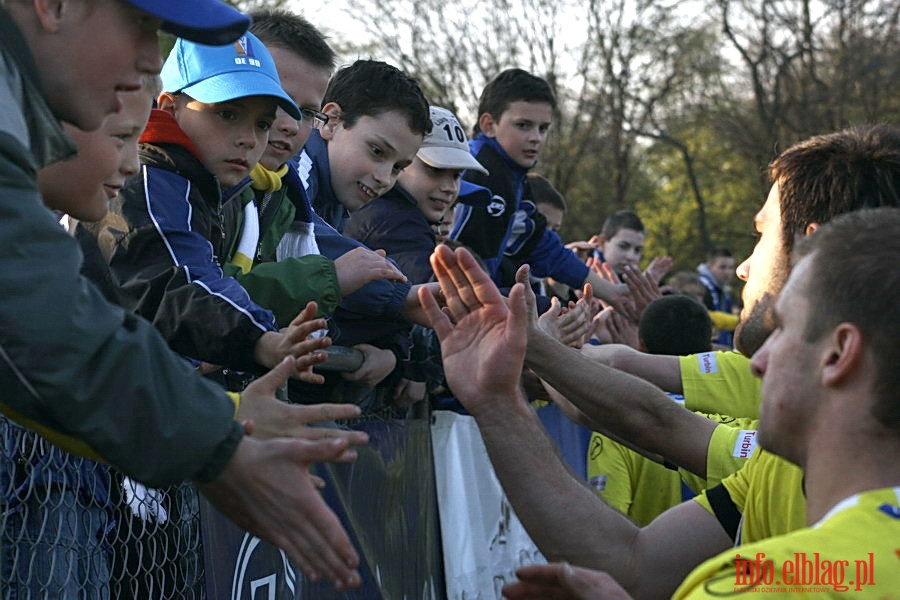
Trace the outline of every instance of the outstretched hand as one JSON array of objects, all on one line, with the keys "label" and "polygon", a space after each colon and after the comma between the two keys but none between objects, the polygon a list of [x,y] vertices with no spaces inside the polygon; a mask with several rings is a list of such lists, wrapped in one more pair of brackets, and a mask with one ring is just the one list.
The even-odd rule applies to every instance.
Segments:
[{"label": "outstretched hand", "polygon": [[654,283],[658,285],[659,283],[671,269],[674,263],[672,256],[663,256],[661,257],[655,257],[644,271],[644,274]]},{"label": "outstretched hand", "polygon": [[526,341],[525,321],[526,315],[522,284],[516,284],[510,292],[508,304],[487,274],[481,269],[468,251],[461,248],[454,251],[443,245],[438,245],[430,260],[446,302],[446,313],[440,309],[433,295],[425,290],[420,290],[419,298],[425,313],[440,341],[446,379],[451,389],[471,413],[494,401],[507,401],[515,396],[523,364]]},{"label": "outstretched hand", "polygon": [[[252,382],[242,393],[236,419],[250,424],[254,437],[264,439],[282,437],[315,440],[340,439],[345,441],[351,446],[365,445],[368,441],[367,433],[328,427],[309,427],[313,423],[323,423],[354,418],[360,414],[360,408],[351,404],[333,404],[299,405],[289,404],[277,399],[275,393],[293,371],[292,359],[287,358],[267,374]],[[340,462],[350,462],[356,458],[356,452],[348,448],[333,459]]]},{"label": "outstretched hand", "polygon": [[311,300],[288,326],[279,332],[267,331],[257,341],[254,350],[255,359],[261,365],[272,368],[280,365],[285,357],[293,357],[291,376],[307,383],[320,384],[324,382],[324,378],[312,371],[313,366],[326,360],[326,354],[317,351],[330,346],[331,340],[327,337],[310,338],[311,334],[327,327],[325,320],[314,318],[317,311],[317,304]]},{"label": "outstretched hand", "polygon": [[369,282],[380,279],[386,279],[399,282],[406,282],[407,278],[393,263],[386,258],[385,250],[373,250],[363,247],[357,247],[337,258],[334,262],[335,271],[342,297],[351,294]]},{"label": "outstretched hand", "polygon": [[340,522],[317,491],[314,477],[309,472],[309,467],[316,462],[337,460],[347,449],[347,440],[329,439],[315,441],[291,439],[259,440],[251,436],[244,436],[224,470],[215,481],[197,485],[206,497],[224,514],[248,532],[277,546],[286,552],[289,558],[311,581],[330,580],[339,591],[359,586],[361,580],[356,570],[359,564],[359,558]]},{"label": "outstretched hand", "polygon": [[[587,301],[570,302],[568,307],[563,307],[557,297],[552,297],[550,308],[537,318],[537,326],[543,331],[564,345],[580,348],[592,329],[590,302],[590,296]],[[525,290],[526,304],[529,315],[535,310],[534,294],[529,285],[530,266],[524,263],[517,271],[515,276],[516,282],[530,288]],[[585,284],[585,290],[590,289],[590,284]]]},{"label": "outstretched hand", "polygon": [[660,289],[653,276],[634,267],[630,266],[626,266],[625,271],[622,276],[631,293],[631,297],[633,301],[638,322],[643,312],[649,304],[662,296]]}]

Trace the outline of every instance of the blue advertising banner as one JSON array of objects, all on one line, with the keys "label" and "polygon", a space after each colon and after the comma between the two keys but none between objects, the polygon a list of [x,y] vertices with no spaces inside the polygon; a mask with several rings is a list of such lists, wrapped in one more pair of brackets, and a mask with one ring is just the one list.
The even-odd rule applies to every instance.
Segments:
[{"label": "blue advertising banner", "polygon": [[337,593],[329,583],[314,584],[306,580],[279,549],[248,534],[230,522],[205,501],[201,500],[201,517],[207,594],[209,598],[238,600],[329,599],[361,599],[442,598],[444,594],[437,505],[430,434],[430,417],[400,420],[362,419],[351,427],[369,433],[370,445],[359,449],[359,457],[354,464],[320,466],[318,473],[327,483],[323,494],[329,505],[341,519],[361,557],[362,587],[351,592]]}]

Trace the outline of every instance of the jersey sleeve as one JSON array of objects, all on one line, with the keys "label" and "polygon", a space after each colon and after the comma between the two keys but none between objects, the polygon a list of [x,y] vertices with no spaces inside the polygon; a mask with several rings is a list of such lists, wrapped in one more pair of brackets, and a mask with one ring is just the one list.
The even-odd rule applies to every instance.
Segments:
[{"label": "jersey sleeve", "polygon": [[740,418],[758,418],[761,380],[751,373],[749,359],[740,353],[716,351],[684,356],[679,358],[685,406],[690,410],[698,412],[725,414]]},{"label": "jersey sleeve", "polygon": [[720,423],[713,431],[707,451],[707,477],[703,479],[683,468],[678,469],[683,481],[695,492],[715,486],[725,478],[741,469],[757,448],[756,431],[758,421],[751,419],[737,419],[729,416],[698,413]]}]

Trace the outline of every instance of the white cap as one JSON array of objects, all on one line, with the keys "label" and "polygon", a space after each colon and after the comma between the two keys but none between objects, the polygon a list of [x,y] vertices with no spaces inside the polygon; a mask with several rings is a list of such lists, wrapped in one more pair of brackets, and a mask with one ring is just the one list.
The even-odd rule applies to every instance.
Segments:
[{"label": "white cap", "polygon": [[488,171],[470,154],[467,138],[463,129],[454,114],[445,108],[434,106],[430,106],[430,116],[432,123],[432,130],[424,139],[417,156],[424,162],[432,167],[442,169],[472,169],[488,175]]}]

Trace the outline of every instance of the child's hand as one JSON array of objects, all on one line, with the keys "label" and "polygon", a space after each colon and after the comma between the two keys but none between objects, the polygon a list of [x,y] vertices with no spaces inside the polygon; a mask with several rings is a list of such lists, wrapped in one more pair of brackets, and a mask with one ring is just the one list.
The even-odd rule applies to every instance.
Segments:
[{"label": "child's hand", "polygon": [[367,344],[359,344],[353,346],[364,354],[365,358],[363,363],[357,371],[340,373],[343,378],[365,387],[374,387],[396,368],[396,357],[392,351]]},{"label": "child's hand", "polygon": [[393,397],[393,404],[401,408],[406,408],[424,399],[426,394],[426,383],[423,381],[415,381],[404,378],[402,378],[394,390]]},{"label": "child's hand", "polygon": [[279,332],[266,332],[257,342],[255,349],[255,357],[258,363],[269,368],[274,368],[286,357],[292,357],[294,361],[294,369],[290,376],[308,383],[320,384],[325,381],[321,375],[313,373],[312,367],[326,359],[326,354],[315,351],[331,346],[331,339],[325,336],[310,339],[311,334],[327,327],[325,320],[311,318],[316,314],[317,306],[315,302],[309,302],[288,327]]},{"label": "child's hand", "polygon": [[622,276],[631,293],[631,297],[634,303],[636,315],[639,323],[640,316],[648,305],[655,300],[662,297],[659,287],[653,277],[630,265],[625,267],[625,272]]},{"label": "child's hand", "polygon": [[334,261],[335,268],[341,295],[345,296],[357,290],[364,285],[372,281],[380,279],[387,279],[400,282],[406,282],[407,278],[393,263],[385,258],[385,253],[382,249],[373,251],[363,247],[358,247],[344,254]]},{"label": "child's hand", "polygon": [[650,278],[654,283],[658,284],[669,271],[673,265],[674,261],[672,257],[668,256],[654,258],[643,273]]}]

